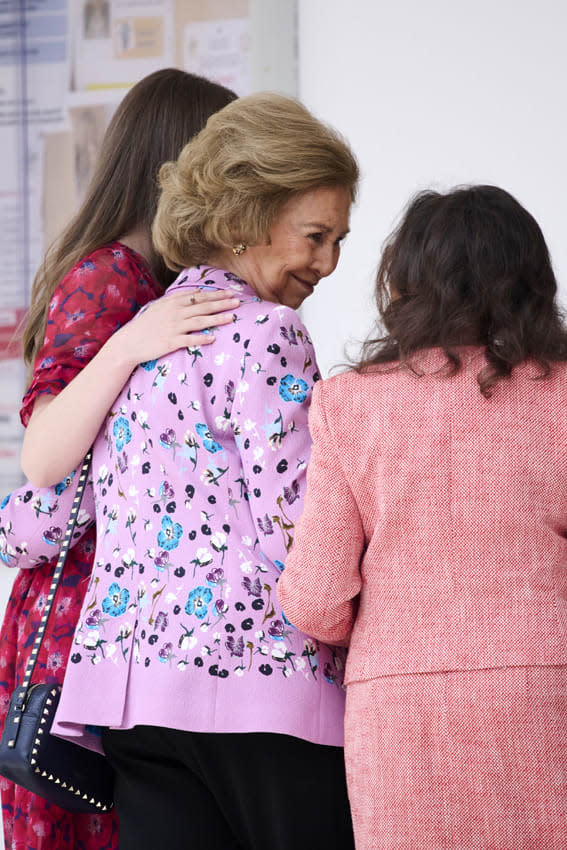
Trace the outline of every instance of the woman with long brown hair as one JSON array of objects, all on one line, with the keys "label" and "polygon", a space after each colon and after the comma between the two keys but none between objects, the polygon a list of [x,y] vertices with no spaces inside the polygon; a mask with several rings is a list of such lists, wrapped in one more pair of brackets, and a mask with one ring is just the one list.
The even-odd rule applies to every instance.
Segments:
[{"label": "woman with long brown hair", "polygon": [[324,642],[350,644],[346,673],[345,755],[357,850],[449,850],[453,848],[504,850],[559,850],[567,845],[567,329],[556,302],[557,285],[545,240],[536,221],[510,194],[494,186],[476,186],[447,193],[424,192],[411,203],[396,233],[388,240],[378,274],[377,295],[384,332],[368,342],[356,369],[316,385],[309,419],[313,442],[304,512],[277,591],[284,611],[294,625]]},{"label": "woman with long brown hair", "polygon": [[[175,69],[164,69],[148,76],[132,88],[120,104],[105,135],[97,167],[82,206],[48,254],[36,277],[24,340],[24,357],[30,369],[30,380],[21,411],[22,423],[27,426],[22,457],[23,470],[36,484],[55,484],[76,466],[89,447],[111,403],[136,365],[181,347],[208,344],[215,336],[198,332],[230,321],[237,302],[229,293],[184,294],[149,307],[135,323],[127,324],[140,307],[161,295],[172,278],[152,245],[151,226],[158,200],[157,172],[164,161],[173,160],[212,114],[235,98],[234,93],[209,81]],[[49,804],[23,789],[1,780],[6,847],[39,847],[44,850],[95,850],[117,848],[117,821],[113,815],[73,815]],[[0,693],[2,722],[13,690],[21,679],[45,602],[53,570],[52,562],[32,571],[20,571],[13,586],[0,637]],[[61,682],[94,556],[94,530],[70,553],[38,661],[46,681]]]}]

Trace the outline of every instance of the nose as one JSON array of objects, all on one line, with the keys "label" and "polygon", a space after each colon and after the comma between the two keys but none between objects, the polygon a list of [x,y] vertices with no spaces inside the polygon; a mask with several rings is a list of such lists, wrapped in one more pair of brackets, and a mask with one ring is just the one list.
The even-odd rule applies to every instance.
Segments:
[{"label": "nose", "polygon": [[321,278],[328,276],[336,269],[340,255],[340,246],[333,243],[327,243],[319,248],[313,265]]}]

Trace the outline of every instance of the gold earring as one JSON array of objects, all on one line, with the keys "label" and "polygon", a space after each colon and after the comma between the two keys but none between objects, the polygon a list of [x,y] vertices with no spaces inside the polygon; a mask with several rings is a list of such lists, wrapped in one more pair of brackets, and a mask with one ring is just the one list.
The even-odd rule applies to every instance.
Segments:
[{"label": "gold earring", "polygon": [[241,242],[237,244],[232,248],[234,254],[238,256],[239,256],[246,251],[247,247],[246,243]]}]

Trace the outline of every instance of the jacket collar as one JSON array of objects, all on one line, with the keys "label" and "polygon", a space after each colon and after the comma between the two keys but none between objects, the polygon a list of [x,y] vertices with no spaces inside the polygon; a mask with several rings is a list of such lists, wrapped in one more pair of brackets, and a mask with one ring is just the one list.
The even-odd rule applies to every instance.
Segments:
[{"label": "jacket collar", "polygon": [[222,289],[228,289],[243,297],[249,297],[256,300],[261,300],[250,285],[232,273],[209,265],[199,265],[183,270],[166,292],[172,293],[180,289],[194,288],[205,291],[210,291]]}]

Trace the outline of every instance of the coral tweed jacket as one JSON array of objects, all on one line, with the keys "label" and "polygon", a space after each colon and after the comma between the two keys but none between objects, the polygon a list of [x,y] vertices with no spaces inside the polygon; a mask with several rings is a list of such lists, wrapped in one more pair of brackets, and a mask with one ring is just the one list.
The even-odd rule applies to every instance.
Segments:
[{"label": "coral tweed jacket", "polygon": [[463,370],[450,378],[439,374],[445,359],[438,349],[422,355],[419,378],[408,369],[362,375],[346,373],[316,385],[309,419],[313,442],[305,507],[278,591],[284,612],[295,626],[327,643],[350,641],[346,684],[383,675],[532,665],[565,665],[567,656],[567,366],[559,363],[547,380],[533,380],[539,370],[527,363],[515,370],[512,378],[497,385],[489,401],[481,395],[475,376],[485,363],[480,348],[463,349]]}]

